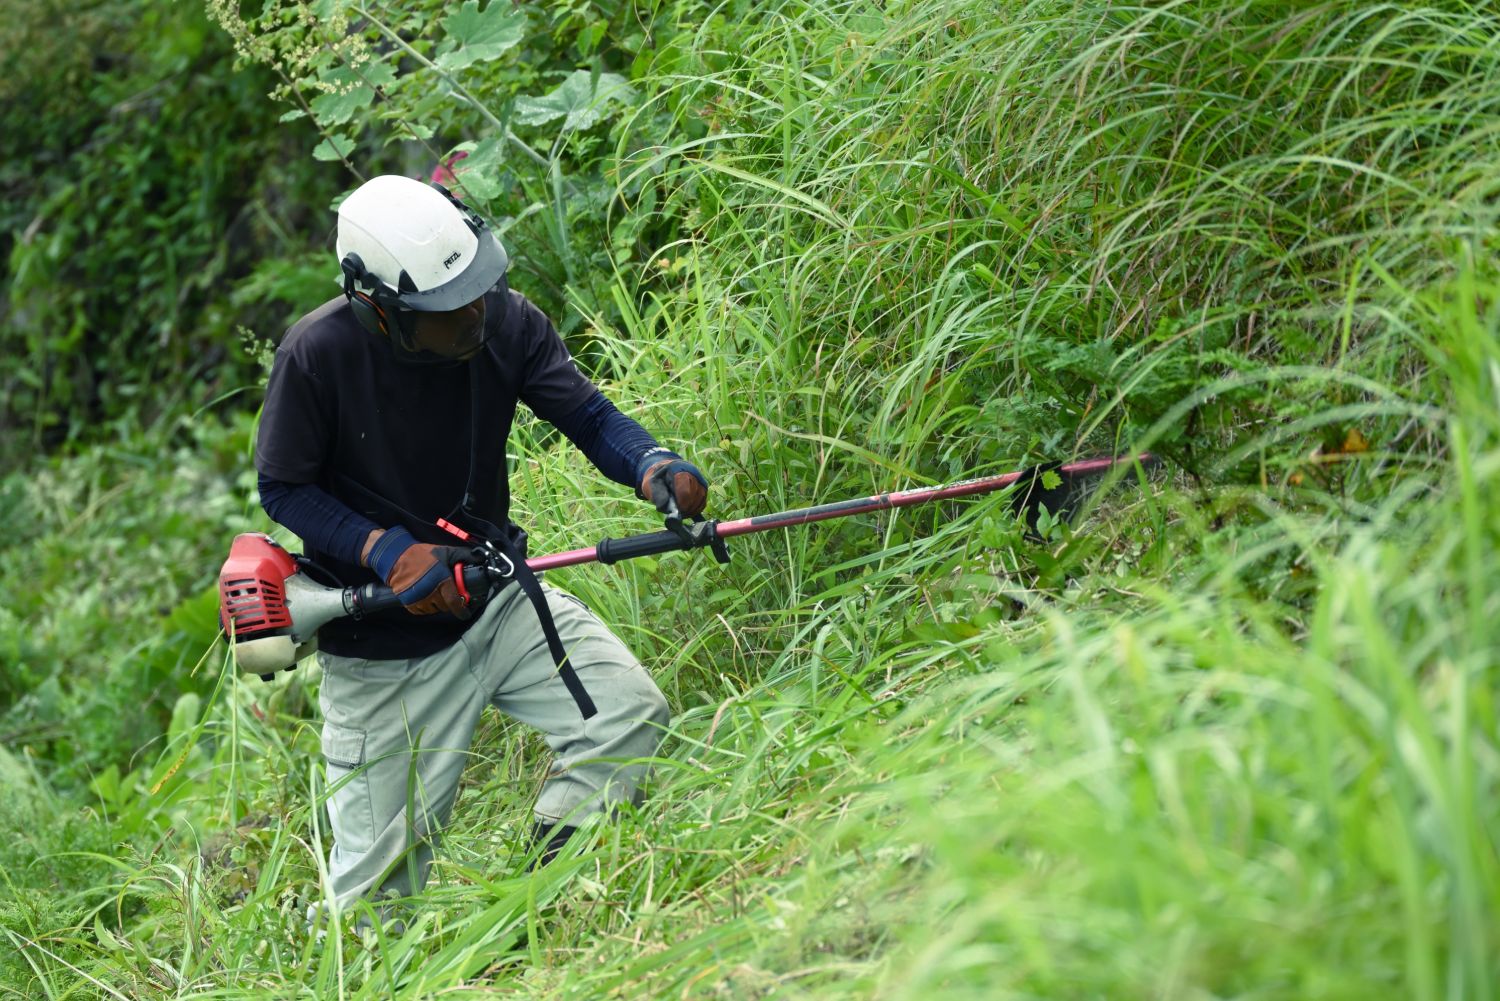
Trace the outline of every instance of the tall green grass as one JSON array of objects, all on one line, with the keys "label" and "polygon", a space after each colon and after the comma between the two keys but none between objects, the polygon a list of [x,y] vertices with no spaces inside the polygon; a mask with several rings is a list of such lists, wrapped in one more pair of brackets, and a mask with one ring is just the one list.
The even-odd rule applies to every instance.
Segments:
[{"label": "tall green grass", "polygon": [[[177,830],[151,854],[129,859],[76,927],[11,931],[37,972],[18,997],[425,997],[1494,998],[1500,991],[1496,677],[1500,448],[1500,287],[1494,263],[1500,170],[1500,22],[1481,4],[1036,3],[774,4],[751,24],[684,15],[639,87],[682,131],[654,151],[620,148],[620,194],[648,190],[682,214],[682,237],[615,279],[618,324],[586,311],[586,344],[609,394],[714,478],[713,514],[748,514],[1134,445],[1166,454],[1168,475],[1108,493],[1082,523],[1038,541],[1022,537],[999,496],[740,539],[727,569],[686,555],[557,573],[642,653],[676,710],[647,803],[532,878],[518,872],[519,843],[545,756],[537,739],[496,717],[484,722],[433,884],[398,930],[307,932],[326,842],[303,670],[269,689],[231,677],[161,757],[180,777]],[[535,424],[514,436],[516,511],[542,552],[648,528],[649,518]]]},{"label": "tall green grass", "polygon": [[[1261,393],[1258,382],[1285,365],[1325,364],[1425,402],[1441,387],[1408,381],[1412,345],[1395,328],[1417,289],[1495,251],[1496,18],[1479,5],[1172,3],[1139,7],[1051,1],[1013,5],[905,4],[883,19],[856,5],[783,6],[763,31],[683,42],[684,79],[662,99],[706,111],[728,138],[688,155],[661,183],[692,191],[698,223],[679,251],[712,254],[704,293],[764,342],[790,339],[823,376],[818,346],[859,339],[867,348],[840,399],[869,400],[856,427],[902,458],[945,441],[970,457],[994,436],[975,435],[965,404],[988,403],[988,420],[1017,436],[1000,454],[1151,436],[1196,470],[1226,473],[1195,453],[1209,446],[1274,445],[1282,435],[1255,419],[1316,416],[1363,394],[1320,375],[1293,393]],[[1245,379],[1158,426],[1190,392],[1222,378]],[[889,418],[906,406],[926,410],[914,424]]]}]

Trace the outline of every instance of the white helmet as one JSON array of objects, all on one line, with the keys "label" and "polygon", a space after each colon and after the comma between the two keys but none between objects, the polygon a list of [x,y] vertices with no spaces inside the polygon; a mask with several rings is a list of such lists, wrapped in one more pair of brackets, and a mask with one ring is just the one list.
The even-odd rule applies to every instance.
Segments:
[{"label": "white helmet", "polygon": [[388,323],[396,320],[403,341],[409,339],[405,312],[443,312],[467,305],[504,280],[508,264],[506,252],[482,218],[440,186],[397,175],[381,175],[368,180],[347,197],[339,207],[336,250],[344,277],[344,291],[364,325],[389,334]]}]

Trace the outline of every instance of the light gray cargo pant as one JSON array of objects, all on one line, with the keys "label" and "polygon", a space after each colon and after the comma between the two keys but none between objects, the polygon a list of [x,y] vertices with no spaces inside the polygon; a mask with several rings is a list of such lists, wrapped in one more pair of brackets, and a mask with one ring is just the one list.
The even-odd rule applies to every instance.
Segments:
[{"label": "light gray cargo pant", "polygon": [[[669,715],[666,701],[640,662],[578,599],[544,585],[548,604],[570,661],[599,712],[586,721],[558,673],[534,607],[514,582],[497,594],[462,638],[444,651],[411,660],[363,660],[319,653],[323,676],[319,697],[324,719],[322,742],[329,788],[328,805],[334,841],[329,860],[330,892],[339,910],[378,890],[408,896],[421,888],[432,858],[432,840],[449,817],[480,714],[487,704],[541,731],[556,757],[534,808],[538,821],[576,824],[584,817],[635,797],[648,765],[641,760],[657,753]],[[416,783],[409,789],[408,777],[414,767]]]}]

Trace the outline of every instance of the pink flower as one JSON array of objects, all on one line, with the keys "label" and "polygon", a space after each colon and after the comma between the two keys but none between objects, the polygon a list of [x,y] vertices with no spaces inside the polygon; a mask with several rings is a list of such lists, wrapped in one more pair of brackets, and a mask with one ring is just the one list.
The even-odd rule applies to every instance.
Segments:
[{"label": "pink flower", "polygon": [[456,196],[463,197],[454,168],[458,162],[468,156],[468,151],[458,151],[434,168],[430,176],[430,180],[446,187]]}]

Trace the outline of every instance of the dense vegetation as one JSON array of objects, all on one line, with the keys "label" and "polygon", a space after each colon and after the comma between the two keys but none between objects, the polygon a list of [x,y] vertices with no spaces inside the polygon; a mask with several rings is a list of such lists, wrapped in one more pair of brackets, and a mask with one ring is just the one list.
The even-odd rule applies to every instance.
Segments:
[{"label": "dense vegetation", "polygon": [[[1496,716],[1500,441],[1500,18],[1476,1],[1279,3],[1242,0],[688,4],[208,3],[108,0],[78,11],[48,2],[3,27],[6,247],[3,522],[12,528],[0,579],[0,930],[0,998],[548,996],[1492,998],[1500,994],[1500,722]],[[397,930],[309,932],[326,845],[311,663],[269,685],[238,677],[218,636],[212,580],[233,533],[263,527],[247,457],[265,351],[289,316],[331,294],[328,204],[365,175],[390,170],[423,176],[440,167],[503,229],[517,286],[547,308],[608,394],[710,473],[716,514],[760,512],[1090,454],[1148,449],[1165,457],[1161,474],[1117,485],[1075,523],[1024,536],[999,496],[743,539],[728,567],[685,556],[558,573],[639,650],[676,712],[647,804],[532,878],[514,864],[546,749],[503,718],[485,720],[434,882]],[[513,435],[515,500],[538,553],[653,528],[648,512],[537,423]]]}]

